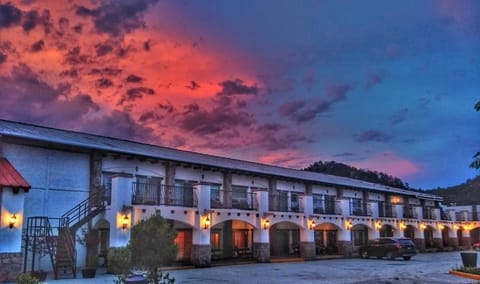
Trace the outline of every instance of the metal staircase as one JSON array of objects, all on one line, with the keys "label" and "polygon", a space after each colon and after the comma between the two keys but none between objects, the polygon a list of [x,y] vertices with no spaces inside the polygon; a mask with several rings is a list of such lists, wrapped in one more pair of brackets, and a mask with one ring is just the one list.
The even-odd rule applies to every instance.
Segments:
[{"label": "metal staircase", "polygon": [[[28,252],[32,252],[31,261],[31,271],[35,270],[35,263],[36,253],[40,253],[43,255],[49,254],[51,261],[55,278],[76,278],[76,260],[75,239],[76,231],[91,220],[100,213],[105,210],[105,190],[102,186],[102,189],[90,194],[88,198],[84,200],[68,211],[59,218],[51,218],[43,216],[29,217],[27,220],[27,228],[25,236],[25,249],[24,272],[27,270]],[[57,226],[52,226],[53,222]]]}]

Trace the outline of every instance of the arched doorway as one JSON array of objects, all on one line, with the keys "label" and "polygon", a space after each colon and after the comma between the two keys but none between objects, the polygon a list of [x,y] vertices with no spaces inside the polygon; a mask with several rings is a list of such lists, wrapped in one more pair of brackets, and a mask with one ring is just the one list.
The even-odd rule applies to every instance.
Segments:
[{"label": "arched doorway", "polygon": [[442,246],[445,247],[449,247],[450,244],[449,239],[450,229],[447,227],[445,225],[441,231],[442,239]]},{"label": "arched doorway", "polygon": [[431,226],[427,226],[424,230],[424,236],[425,244],[425,248],[430,249],[428,248],[433,248],[435,247],[434,236],[433,237],[434,230]]},{"label": "arched doorway", "polygon": [[394,235],[394,230],[393,226],[392,226],[388,224],[384,224],[380,229],[379,233],[380,235],[380,237],[393,237]]},{"label": "arched doorway", "polygon": [[98,243],[97,252],[100,264],[102,266],[107,264],[107,259],[109,247],[110,231],[110,223],[105,219],[100,219],[94,226],[93,228],[96,232],[97,239]]},{"label": "arched doorway", "polygon": [[407,225],[405,229],[404,230],[404,237],[409,238],[413,240],[415,240],[415,227],[411,225]]},{"label": "arched doorway", "polygon": [[457,237],[458,245],[461,247],[465,245],[464,243],[463,236],[463,228],[461,227],[457,229]]},{"label": "arched doorway", "polygon": [[356,247],[362,246],[367,244],[368,242],[368,232],[369,228],[365,225],[361,224],[357,224],[352,227],[351,232],[351,238],[353,246]]},{"label": "arched doorway", "polygon": [[270,253],[272,257],[276,257],[280,256],[285,257],[296,257],[300,256],[300,231],[298,225],[292,223],[286,222],[282,222],[272,225],[269,232],[270,242]]},{"label": "arched doorway", "polygon": [[254,228],[251,224],[238,220],[228,220],[215,225],[211,228],[210,237],[212,256],[212,260],[218,260],[234,258],[253,258],[253,237]]},{"label": "arched doorway", "polygon": [[479,227],[472,229],[470,232],[470,237],[472,245],[474,243],[480,242],[480,228]]},{"label": "arched doorway", "polygon": [[330,223],[323,223],[316,226],[314,233],[314,237],[316,248],[316,255],[330,255],[338,253],[338,248],[337,244],[339,228],[335,225]]}]

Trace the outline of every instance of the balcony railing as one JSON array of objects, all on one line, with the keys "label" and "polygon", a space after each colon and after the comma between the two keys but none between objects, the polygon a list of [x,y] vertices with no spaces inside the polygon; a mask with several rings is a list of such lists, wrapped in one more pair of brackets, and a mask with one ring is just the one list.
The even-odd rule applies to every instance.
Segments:
[{"label": "balcony railing", "polygon": [[436,219],[436,215],[433,208],[431,207],[425,207],[421,210],[423,210],[423,219],[431,220],[435,220]]},{"label": "balcony railing", "polygon": [[350,202],[350,216],[370,216],[372,215],[370,205],[369,207],[368,203],[366,209],[363,202]]},{"label": "balcony railing", "polygon": [[134,182],[132,186],[132,204],[141,205],[165,205],[189,207],[193,207],[197,206],[197,199],[192,187],[170,186],[162,184],[158,184],[140,183]]},{"label": "balcony railing", "polygon": [[241,190],[233,190],[229,191],[223,190],[211,190],[211,208],[235,209],[250,210],[256,210],[258,207],[254,193],[249,192]]},{"label": "balcony railing", "polygon": [[340,203],[339,201],[335,201],[329,204],[328,203],[323,206],[322,205],[318,206],[315,206],[314,204],[313,213],[316,214],[336,215],[341,215],[342,213]]},{"label": "balcony railing", "polygon": [[418,217],[415,209],[416,208],[408,206],[410,207],[404,207],[403,216],[403,218],[412,219],[417,219]]},{"label": "balcony railing", "polygon": [[300,203],[301,194],[290,192],[282,191],[278,191],[269,195],[269,211],[289,212],[302,213],[304,209],[303,208]]},{"label": "balcony railing", "polygon": [[379,203],[379,217],[392,218],[396,218],[397,216],[397,214],[392,205],[387,205],[381,206]]}]

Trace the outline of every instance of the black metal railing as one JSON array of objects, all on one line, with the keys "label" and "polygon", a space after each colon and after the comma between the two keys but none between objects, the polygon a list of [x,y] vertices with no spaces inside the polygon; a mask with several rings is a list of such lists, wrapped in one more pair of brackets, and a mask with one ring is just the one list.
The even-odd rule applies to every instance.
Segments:
[{"label": "black metal railing", "polygon": [[350,202],[349,204],[350,212],[350,216],[372,216],[371,211],[368,204],[364,204],[364,202]]},{"label": "black metal railing", "polygon": [[188,207],[195,207],[197,204],[197,199],[192,186],[170,186],[162,184],[141,183],[134,182],[132,186],[132,204],[139,205],[166,205]]},{"label": "black metal railing", "polygon": [[455,212],[456,220],[457,221],[468,221],[468,219],[465,214],[465,212]]},{"label": "black metal railing", "polygon": [[235,209],[250,210],[257,210],[258,206],[254,193],[243,190],[216,190],[212,189],[211,194],[211,208]]},{"label": "black metal railing", "polygon": [[319,214],[336,215],[340,215],[342,214],[341,210],[340,203],[339,201],[334,201],[330,203],[325,203],[324,205],[320,204],[315,204],[314,202],[314,206],[313,210],[314,214]]},{"label": "black metal railing", "polygon": [[394,211],[394,206],[390,205],[383,205],[383,207],[381,203],[379,203],[379,217],[392,218],[396,218],[397,216],[395,209]]},{"label": "black metal railing", "polygon": [[436,219],[436,215],[433,208],[431,207],[423,207],[422,211],[423,213],[423,219],[431,220],[435,220]]},{"label": "black metal railing", "polygon": [[412,219],[417,219],[418,217],[416,212],[415,207],[407,206],[405,208],[404,206],[403,217],[403,218]]},{"label": "black metal railing", "polygon": [[277,191],[277,192],[269,194],[269,210],[272,211],[286,212],[303,213],[303,207],[300,202],[301,194],[292,192],[282,191]]}]

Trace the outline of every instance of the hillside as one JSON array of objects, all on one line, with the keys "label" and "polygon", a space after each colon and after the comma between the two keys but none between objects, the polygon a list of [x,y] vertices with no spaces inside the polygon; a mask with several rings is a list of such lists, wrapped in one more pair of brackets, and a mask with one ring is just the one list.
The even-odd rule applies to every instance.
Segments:
[{"label": "hillside", "polygon": [[358,179],[374,183],[382,184],[388,186],[407,189],[414,191],[419,191],[440,196],[444,198],[443,204],[448,205],[452,203],[459,205],[480,204],[480,175],[473,179],[469,179],[460,185],[444,188],[440,188],[429,190],[420,190],[409,187],[408,183],[403,182],[400,178],[394,177],[387,174],[375,171],[371,171],[360,169],[344,164],[335,162],[336,161],[325,162],[319,161],[307,167],[303,170],[351,178]]},{"label": "hillside", "polygon": [[334,161],[326,162],[319,161],[302,170],[316,172],[339,176],[357,179],[393,187],[408,189],[410,189],[408,185],[398,178],[381,172],[358,169],[354,167],[341,163],[336,162]]},{"label": "hillside", "polygon": [[480,204],[480,175],[473,179],[469,179],[465,182],[459,185],[445,188],[438,188],[427,192],[429,193],[441,196],[444,198],[443,204],[448,205],[451,203],[456,203],[456,205],[461,205]]}]

